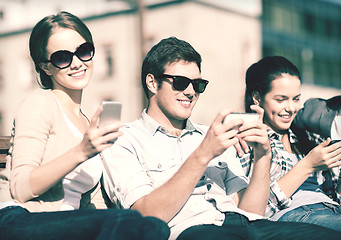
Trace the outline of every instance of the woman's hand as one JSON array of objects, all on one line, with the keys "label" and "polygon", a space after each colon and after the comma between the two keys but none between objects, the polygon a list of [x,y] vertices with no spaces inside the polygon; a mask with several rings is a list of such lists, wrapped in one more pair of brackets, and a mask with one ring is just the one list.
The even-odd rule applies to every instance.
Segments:
[{"label": "woman's hand", "polygon": [[308,168],[310,168],[314,171],[319,171],[334,167],[341,166],[341,142],[338,142],[328,146],[331,140],[329,138],[314,148],[308,153],[306,157],[302,159],[305,163]]},{"label": "woman's hand", "polygon": [[98,123],[100,115],[103,110],[104,109],[100,106],[94,115],[91,119],[89,128],[87,130],[84,135],[81,144],[80,142],[81,150],[85,156],[86,160],[94,156],[105,149],[111,146],[119,136],[123,134],[118,130],[124,125],[119,121],[108,124],[102,126],[98,126]]}]

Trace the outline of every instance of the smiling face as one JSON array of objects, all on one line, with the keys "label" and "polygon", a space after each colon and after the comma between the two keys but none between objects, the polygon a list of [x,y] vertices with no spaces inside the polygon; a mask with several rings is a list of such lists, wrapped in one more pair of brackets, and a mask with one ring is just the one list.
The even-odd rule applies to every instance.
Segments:
[{"label": "smiling face", "polygon": [[[73,90],[81,90],[87,86],[91,77],[93,70],[93,62],[92,60],[85,62],[81,61],[77,56],[73,56],[72,62],[70,66],[64,69],[57,68],[50,63],[45,63],[42,67],[47,74],[51,76],[52,82],[53,80],[54,89],[59,89],[64,91]],[[71,52],[75,52],[78,46],[86,42],[84,38],[77,32],[71,29],[63,28],[57,28],[50,37],[48,41],[47,48],[47,59],[50,59],[51,54],[57,51],[62,50],[67,50]]]},{"label": "smiling face", "polygon": [[[161,125],[170,127],[182,128],[184,121],[190,117],[192,110],[196,103],[200,94],[195,92],[191,83],[185,90],[181,91],[175,90],[172,85],[172,79],[158,83],[154,78],[151,84],[147,82],[149,88],[153,95],[150,99],[150,102],[148,110],[148,114]],[[166,65],[164,74],[183,76],[192,79],[201,78],[200,70],[195,62],[186,62],[183,60]],[[147,79],[152,77],[147,75]],[[159,87],[157,84],[163,84]]]},{"label": "smiling face", "polygon": [[300,109],[301,83],[298,77],[287,74],[283,74],[278,78],[271,82],[271,90],[263,97],[265,98],[260,101],[260,105],[264,108],[264,122],[269,126],[275,131],[279,133],[285,131],[289,128],[299,109]]}]

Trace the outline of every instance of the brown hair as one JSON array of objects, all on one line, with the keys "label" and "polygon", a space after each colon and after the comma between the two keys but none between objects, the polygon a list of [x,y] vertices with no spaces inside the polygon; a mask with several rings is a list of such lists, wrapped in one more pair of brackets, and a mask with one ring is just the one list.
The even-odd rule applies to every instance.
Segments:
[{"label": "brown hair", "polygon": [[57,28],[63,28],[72,29],[76,31],[88,42],[93,43],[92,36],[87,26],[77,17],[67,12],[60,12],[55,15],[51,15],[47,16],[38,22],[34,27],[31,33],[29,44],[30,54],[35,66],[36,71],[40,76],[40,82],[38,79],[38,84],[45,89],[53,89],[53,83],[50,76],[47,75],[39,65],[41,63],[47,60],[47,53],[46,49],[47,47],[48,41],[53,32]]}]

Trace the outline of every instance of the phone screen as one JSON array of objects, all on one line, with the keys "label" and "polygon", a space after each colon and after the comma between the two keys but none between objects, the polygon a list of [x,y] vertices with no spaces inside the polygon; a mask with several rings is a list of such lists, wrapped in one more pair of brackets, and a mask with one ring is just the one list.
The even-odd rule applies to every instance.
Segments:
[{"label": "phone screen", "polygon": [[100,116],[99,124],[102,125],[103,125],[115,122],[116,121],[120,121],[121,117],[121,111],[122,105],[120,102],[114,101],[103,101],[101,104],[103,108],[103,110]]}]

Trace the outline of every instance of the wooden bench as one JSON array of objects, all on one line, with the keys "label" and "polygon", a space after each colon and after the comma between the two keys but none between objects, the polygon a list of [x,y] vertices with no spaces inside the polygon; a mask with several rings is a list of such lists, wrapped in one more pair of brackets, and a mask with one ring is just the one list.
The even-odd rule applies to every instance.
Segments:
[{"label": "wooden bench", "polygon": [[0,171],[3,168],[5,168],[6,162],[6,156],[8,153],[10,146],[10,136],[0,136]]}]

